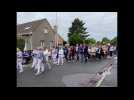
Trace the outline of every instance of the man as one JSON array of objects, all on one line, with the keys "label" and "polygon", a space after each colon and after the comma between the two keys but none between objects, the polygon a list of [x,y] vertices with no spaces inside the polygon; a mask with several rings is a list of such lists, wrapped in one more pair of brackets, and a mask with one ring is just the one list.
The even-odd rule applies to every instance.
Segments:
[{"label": "man", "polygon": [[90,56],[91,48],[89,45],[88,50],[88,59],[90,59],[90,58],[91,54]]},{"label": "man", "polygon": [[68,49],[68,62],[71,62],[71,46],[69,46]]},{"label": "man", "polygon": [[113,45],[111,45],[109,49],[110,55],[110,57],[112,57],[114,48],[113,49]]},{"label": "man", "polygon": [[37,73],[34,75],[39,75],[40,73],[44,71],[44,64],[43,63],[44,57],[43,53],[42,48],[39,47],[38,49],[37,56]]},{"label": "man", "polygon": [[17,49],[17,71],[18,69],[20,73],[23,72],[23,64],[22,66],[23,58],[22,52],[18,47]]},{"label": "man", "polygon": [[52,60],[53,64],[57,64],[57,58],[56,60],[57,52],[57,51],[55,47],[53,47],[52,50]]},{"label": "man", "polygon": [[38,48],[34,49],[33,50],[32,55],[33,61],[32,68],[34,68],[34,70],[37,69],[37,60],[38,62],[37,57],[37,51],[38,53],[37,49]]},{"label": "man", "polygon": [[80,44],[80,56],[81,64],[83,62],[84,54],[84,48],[82,44]]},{"label": "man", "polygon": [[75,50],[74,46],[72,46],[71,49],[71,58],[74,63]]},{"label": "man", "polygon": [[67,63],[68,61],[68,49],[65,45],[64,51],[64,55]]},{"label": "man", "polygon": [[85,45],[84,48],[84,52],[85,64],[87,62],[88,52],[88,46]]},{"label": "man", "polygon": [[116,55],[117,49],[116,51],[116,46],[113,47],[114,51],[114,55]]},{"label": "man", "polygon": [[96,47],[94,45],[91,50],[93,59],[95,59],[96,55]]},{"label": "man", "polygon": [[76,62],[79,61],[79,45],[77,43],[75,48],[76,54]]},{"label": "man", "polygon": [[51,69],[51,64],[50,66],[49,60],[50,50],[47,49],[49,48],[45,48],[45,51],[43,52],[44,56],[44,58],[46,66],[48,66],[49,70]]},{"label": "man", "polygon": [[61,60],[61,65],[63,65],[64,61],[63,57],[64,59],[64,52],[62,47],[59,48],[58,57],[58,64],[59,66]]},{"label": "man", "polygon": [[96,57],[97,59],[101,59],[101,51],[103,53],[101,46],[97,46],[96,49]]}]

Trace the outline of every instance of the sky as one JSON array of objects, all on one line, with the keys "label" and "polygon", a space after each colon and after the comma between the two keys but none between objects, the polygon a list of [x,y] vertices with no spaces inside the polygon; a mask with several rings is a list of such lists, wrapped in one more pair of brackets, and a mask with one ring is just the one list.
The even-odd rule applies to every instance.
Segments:
[{"label": "sky", "polygon": [[[73,22],[75,18],[79,18],[81,20],[85,23],[84,27],[88,28],[87,29],[86,31],[90,34],[89,38],[95,38],[97,41],[103,39],[101,38],[106,37],[110,39],[111,39],[116,36],[117,36],[117,12],[17,12],[17,24],[20,24],[37,20],[41,19],[46,18],[53,28],[54,25],[57,25],[58,27],[58,34],[60,34],[65,40],[69,39],[67,37],[68,30],[70,26],[71,28],[72,22]],[[56,19],[57,17],[57,21]]]}]

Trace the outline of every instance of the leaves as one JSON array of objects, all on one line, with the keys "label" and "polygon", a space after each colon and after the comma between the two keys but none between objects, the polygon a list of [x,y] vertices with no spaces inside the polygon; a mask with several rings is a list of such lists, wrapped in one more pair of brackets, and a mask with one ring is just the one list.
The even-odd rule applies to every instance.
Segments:
[{"label": "leaves", "polygon": [[25,40],[20,38],[17,38],[17,47],[21,49],[22,51],[24,48],[25,44]]},{"label": "leaves", "polygon": [[81,20],[78,19],[80,18],[75,18],[73,22],[72,21],[72,25],[69,29],[68,37],[69,39],[69,43],[71,44],[78,43],[82,43],[85,39],[86,41],[86,38],[90,35],[86,33],[89,33],[87,32],[86,31],[87,27],[86,29],[84,26],[85,23]]}]

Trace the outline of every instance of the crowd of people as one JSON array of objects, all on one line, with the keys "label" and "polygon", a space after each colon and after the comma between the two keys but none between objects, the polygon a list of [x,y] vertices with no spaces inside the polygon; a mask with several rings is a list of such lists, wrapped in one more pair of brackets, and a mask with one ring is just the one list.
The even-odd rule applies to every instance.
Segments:
[{"label": "crowd of people", "polygon": [[29,54],[32,58],[32,64],[31,68],[36,72],[35,75],[39,75],[40,73],[44,72],[46,68],[51,69],[51,66],[52,64],[57,65],[62,65],[66,62],[72,62],[76,63],[78,62],[82,63],[86,63],[90,60],[89,59],[101,60],[103,57],[104,59],[108,56],[112,57],[114,55],[112,54],[117,54],[117,51],[116,46],[110,45],[103,45],[89,46],[85,44],[77,44],[74,46],[64,46],[52,47],[51,49],[39,47],[32,50],[31,52],[27,53],[25,52],[27,51],[22,52],[21,50],[17,48],[17,69],[20,73],[23,72],[23,59]]}]

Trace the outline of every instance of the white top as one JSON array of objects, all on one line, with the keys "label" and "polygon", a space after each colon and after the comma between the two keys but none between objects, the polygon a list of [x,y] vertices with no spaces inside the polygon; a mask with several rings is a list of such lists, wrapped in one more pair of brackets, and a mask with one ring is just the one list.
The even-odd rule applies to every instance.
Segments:
[{"label": "white top", "polygon": [[48,56],[51,56],[51,51],[48,51]]},{"label": "white top", "polygon": [[76,47],[76,51],[78,51],[78,47]]},{"label": "white top", "polygon": [[63,49],[60,49],[59,52],[60,55],[63,55],[64,53]]},{"label": "white top", "polygon": [[88,49],[88,53],[90,53],[91,49],[89,47]]},{"label": "white top", "polygon": [[17,57],[23,57],[22,52],[20,51],[17,52]]},{"label": "white top", "polygon": [[109,51],[113,51],[114,49],[112,45],[109,50]]},{"label": "white top", "polygon": [[92,47],[91,50],[91,52],[95,52],[96,51],[96,47]]},{"label": "white top", "polygon": [[42,53],[46,56],[48,55],[48,49],[47,49]]}]

